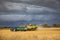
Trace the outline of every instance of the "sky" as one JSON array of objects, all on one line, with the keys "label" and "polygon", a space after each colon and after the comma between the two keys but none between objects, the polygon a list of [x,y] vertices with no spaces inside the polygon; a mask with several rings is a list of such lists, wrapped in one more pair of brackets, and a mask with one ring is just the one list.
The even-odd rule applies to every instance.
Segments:
[{"label": "sky", "polygon": [[25,24],[29,23],[38,24],[46,24],[44,23],[51,24],[60,23],[59,19],[60,21],[60,1],[58,0],[36,0],[38,1],[34,0],[0,0],[0,27],[9,26],[9,25],[12,26],[17,26],[21,23],[25,23]]}]

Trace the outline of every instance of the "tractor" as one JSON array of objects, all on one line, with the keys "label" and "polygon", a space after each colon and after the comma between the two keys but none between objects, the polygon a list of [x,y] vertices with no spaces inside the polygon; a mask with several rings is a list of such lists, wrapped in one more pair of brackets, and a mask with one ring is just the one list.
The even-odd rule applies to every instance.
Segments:
[{"label": "tractor", "polygon": [[24,26],[13,27],[9,29],[12,31],[32,31],[33,29],[33,31],[37,29],[37,26],[34,24],[29,24]]}]

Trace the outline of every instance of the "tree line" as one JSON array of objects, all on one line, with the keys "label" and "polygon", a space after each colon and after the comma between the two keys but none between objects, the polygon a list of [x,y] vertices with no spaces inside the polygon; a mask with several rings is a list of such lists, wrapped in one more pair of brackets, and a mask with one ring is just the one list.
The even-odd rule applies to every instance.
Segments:
[{"label": "tree line", "polygon": [[54,24],[50,25],[46,24],[42,24],[43,27],[60,27],[60,24]]}]

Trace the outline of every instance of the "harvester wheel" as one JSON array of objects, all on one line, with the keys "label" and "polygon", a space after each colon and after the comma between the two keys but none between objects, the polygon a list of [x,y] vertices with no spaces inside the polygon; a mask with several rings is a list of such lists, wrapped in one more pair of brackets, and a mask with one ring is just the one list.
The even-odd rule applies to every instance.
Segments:
[{"label": "harvester wheel", "polygon": [[34,31],[38,28],[36,27],[37,28],[33,28],[30,30]]},{"label": "harvester wheel", "polygon": [[12,31],[17,31],[14,29],[9,29]]},{"label": "harvester wheel", "polygon": [[13,31],[16,31],[14,28]]}]

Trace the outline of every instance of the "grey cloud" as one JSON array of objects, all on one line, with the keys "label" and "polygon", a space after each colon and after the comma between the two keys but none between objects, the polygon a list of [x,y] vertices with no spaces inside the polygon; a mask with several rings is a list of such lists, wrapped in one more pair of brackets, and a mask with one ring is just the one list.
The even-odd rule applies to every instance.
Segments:
[{"label": "grey cloud", "polygon": [[52,20],[57,18],[53,15],[36,15],[35,18],[35,20]]},{"label": "grey cloud", "polygon": [[15,3],[9,2],[5,2],[4,4],[8,11],[9,10],[24,10],[26,8],[24,4],[22,3]]},{"label": "grey cloud", "polygon": [[27,7],[27,12],[34,13],[39,13],[50,12],[48,13],[52,12],[50,13],[55,12],[57,11],[46,7],[38,6],[29,6],[31,7]]},{"label": "grey cloud", "polygon": [[59,11],[60,9],[60,1],[58,0],[0,0],[0,1],[4,3],[5,2],[11,2],[20,3],[24,3],[36,5],[48,7]]},{"label": "grey cloud", "polygon": [[[43,23],[44,21],[49,21],[49,24],[51,22],[51,23],[60,23],[59,20],[60,20],[60,14],[59,14],[60,13],[60,0],[0,0],[0,14],[2,14],[2,15],[0,15],[0,19],[1,21],[18,21],[18,20],[26,20],[26,21],[30,21],[33,20],[35,22],[34,20],[39,20],[39,22],[42,22],[40,20],[43,20]],[[23,14],[22,16],[21,14]],[[27,14],[29,14],[28,16]],[[35,14],[37,14],[35,15]],[[5,15],[4,15],[5,14]],[[31,14],[31,15],[30,15]],[[50,21],[49,20],[50,20]],[[37,22],[36,22],[37,23]]]},{"label": "grey cloud", "polygon": [[2,10],[6,10],[5,9],[4,5],[0,3],[0,11]]},{"label": "grey cloud", "polygon": [[[0,20],[7,21],[16,21],[23,20],[30,21],[34,19],[35,20],[51,20],[56,19],[56,16],[52,15],[0,15]],[[58,17],[58,19],[59,19],[59,18]]]},{"label": "grey cloud", "polygon": [[[3,4],[5,7],[5,9],[7,13],[6,13],[7,15],[9,11],[11,15],[11,13],[12,13],[21,14],[25,14],[23,13],[28,14],[39,14],[44,13],[42,14],[47,13],[52,13],[57,12],[57,11],[50,8],[41,6],[33,5],[26,4],[22,3],[18,3],[8,2],[4,2],[4,4]],[[20,13],[18,13],[18,12],[19,12]],[[0,14],[1,14],[1,13],[0,12]]]},{"label": "grey cloud", "polygon": [[23,20],[27,20],[27,21],[31,20],[32,16],[31,18],[31,15],[0,15],[0,20],[7,21],[16,21]]},{"label": "grey cloud", "polygon": [[33,0],[19,0],[22,1],[27,1],[28,2]]}]

